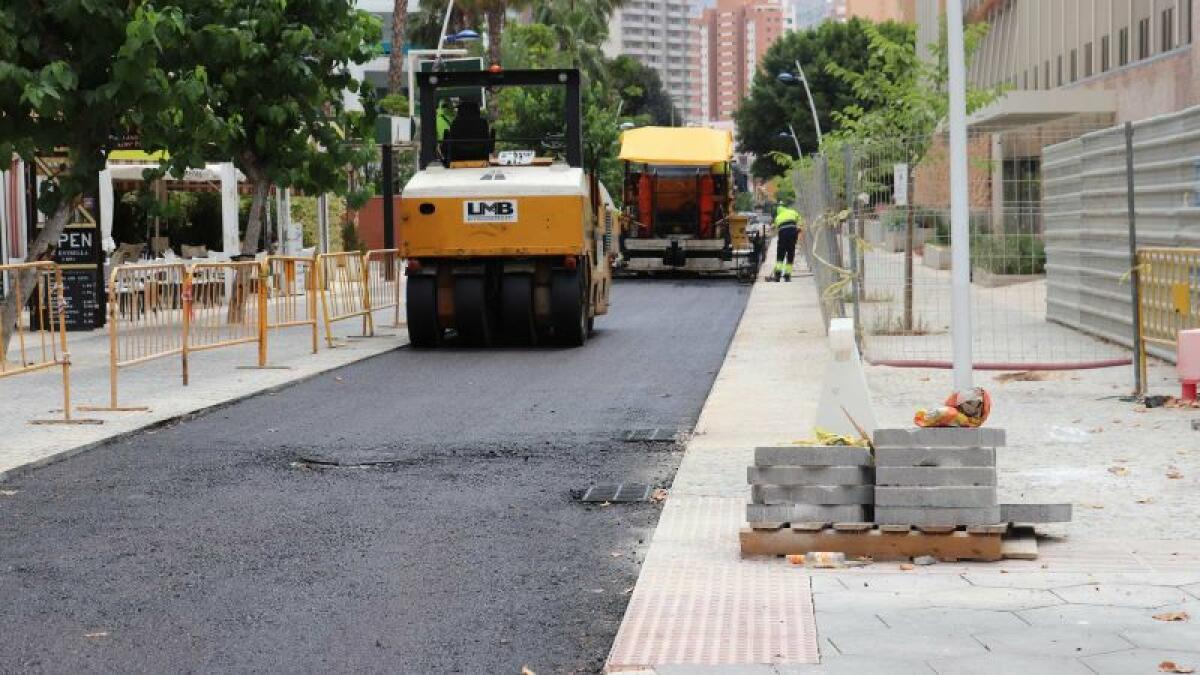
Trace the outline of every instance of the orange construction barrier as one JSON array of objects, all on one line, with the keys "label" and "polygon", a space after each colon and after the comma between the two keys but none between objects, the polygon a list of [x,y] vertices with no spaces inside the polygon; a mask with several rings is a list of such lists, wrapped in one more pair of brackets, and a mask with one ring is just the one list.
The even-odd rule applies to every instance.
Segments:
[{"label": "orange construction barrier", "polygon": [[267,363],[269,334],[270,330],[290,327],[307,326],[311,327],[312,353],[318,353],[317,287],[318,277],[315,258],[272,255],[263,260],[262,282],[259,286],[260,291],[259,308],[265,315],[260,340],[259,367],[266,367]]},{"label": "orange construction barrier", "polygon": [[259,261],[237,261],[233,262],[201,262],[192,266],[188,275],[187,315],[184,324],[184,368],[186,373],[188,353],[250,343],[258,343],[261,351],[263,343],[260,337],[265,333],[266,313],[260,295],[263,267]]},{"label": "orange construction barrier", "polygon": [[360,252],[323,253],[317,256],[317,265],[320,293],[327,343],[330,348],[335,347],[331,327],[333,322],[355,317],[362,317],[364,337],[374,335],[374,328],[371,306],[370,286],[366,281],[364,258]]},{"label": "orange construction barrier", "polygon": [[[66,333],[65,304],[61,268],[54,262],[35,262],[0,265],[0,287],[5,295],[21,299],[8,314],[0,318],[0,378],[4,378],[61,366],[63,400],[62,419],[39,419],[30,421],[35,424],[101,424],[100,420],[71,418],[70,357]],[[28,294],[29,302],[23,301]]]},{"label": "orange construction barrier", "polygon": [[187,271],[182,263],[119,265],[111,271],[108,286],[108,329],[110,344],[110,394],[108,406],[81,406],[79,410],[110,411],[148,411],[146,406],[120,406],[118,402],[119,369],[165,357],[181,355],[182,384],[187,385],[186,356],[184,352],[184,332]]},{"label": "orange construction barrier", "polygon": [[399,252],[395,249],[376,249],[366,253],[366,273],[371,312],[386,309],[393,309],[393,327],[398,327],[400,323],[401,287],[403,277]]}]

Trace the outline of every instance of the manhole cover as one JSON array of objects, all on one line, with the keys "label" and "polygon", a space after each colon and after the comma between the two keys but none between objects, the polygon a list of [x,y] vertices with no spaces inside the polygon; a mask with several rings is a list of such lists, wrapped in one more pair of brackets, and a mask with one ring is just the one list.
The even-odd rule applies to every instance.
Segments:
[{"label": "manhole cover", "polygon": [[653,428],[637,429],[628,430],[623,437],[626,442],[669,442],[673,443],[677,440],[678,430],[674,428],[664,427],[657,427]]},{"label": "manhole cover", "polygon": [[644,484],[623,483],[617,484],[591,486],[580,500],[584,502],[630,503],[634,502],[649,501],[652,487]]}]

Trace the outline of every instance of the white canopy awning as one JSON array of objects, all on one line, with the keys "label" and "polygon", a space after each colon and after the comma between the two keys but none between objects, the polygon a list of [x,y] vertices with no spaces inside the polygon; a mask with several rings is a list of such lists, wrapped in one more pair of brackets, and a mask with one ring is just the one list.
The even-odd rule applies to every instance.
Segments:
[{"label": "white canopy awning", "polygon": [[[246,177],[231,163],[211,163],[202,168],[188,169],[182,176],[164,175],[161,180],[168,182],[219,183],[222,202],[222,239],[226,255],[238,254],[239,229],[237,218],[237,183],[246,181]],[[108,254],[115,250],[116,244],[112,237],[112,230],[114,207],[113,180],[143,180],[144,170],[158,168],[159,164],[141,163],[110,163],[99,175],[100,224],[103,248]]]}]

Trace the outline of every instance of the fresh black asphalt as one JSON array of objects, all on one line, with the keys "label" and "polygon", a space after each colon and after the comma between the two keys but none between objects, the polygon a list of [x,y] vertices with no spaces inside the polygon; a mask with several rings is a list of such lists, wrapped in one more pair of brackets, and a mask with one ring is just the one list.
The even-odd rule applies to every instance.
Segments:
[{"label": "fresh black asphalt", "polygon": [[576,498],[589,485],[623,480],[669,486],[681,456],[678,445],[623,442],[627,429],[693,426],[745,305],[749,288],[730,281],[619,281],[611,314],[598,320],[594,338],[583,349],[397,350],[176,424],[124,438],[55,464],[9,478],[0,505],[0,672],[261,672],[518,673],[524,664],[537,673],[595,672],[602,668],[661,508],[658,504],[586,506]]}]

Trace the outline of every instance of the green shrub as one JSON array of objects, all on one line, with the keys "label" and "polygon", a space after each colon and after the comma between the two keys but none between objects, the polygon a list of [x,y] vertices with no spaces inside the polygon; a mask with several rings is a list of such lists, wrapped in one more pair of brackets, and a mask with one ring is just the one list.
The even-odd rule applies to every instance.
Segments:
[{"label": "green shrub", "polygon": [[890,231],[898,231],[904,229],[907,223],[907,209],[903,207],[894,207],[884,213],[881,218],[884,228]]},{"label": "green shrub", "polygon": [[984,235],[972,237],[971,250],[972,266],[995,274],[1012,275],[1041,274],[1045,271],[1045,253],[1044,244],[1041,239],[1033,235],[1023,234],[1019,235],[994,236]]}]

